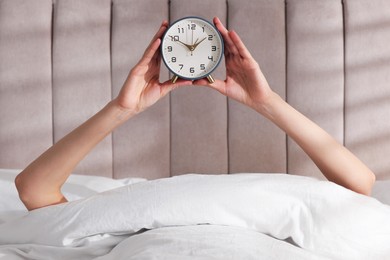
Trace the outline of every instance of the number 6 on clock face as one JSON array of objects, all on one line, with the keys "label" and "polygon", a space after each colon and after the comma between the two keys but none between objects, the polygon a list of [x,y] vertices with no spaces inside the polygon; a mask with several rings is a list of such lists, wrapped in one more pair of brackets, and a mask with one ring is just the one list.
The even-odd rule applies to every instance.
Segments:
[{"label": "number 6 on clock face", "polygon": [[161,49],[162,57],[165,64],[174,75],[172,82],[176,81],[178,77],[185,79],[194,80],[207,77],[210,82],[214,82],[211,74],[219,64],[222,58],[224,45],[221,35],[215,27],[210,22],[198,17],[185,17],[173,23],[167,30],[162,38]]}]

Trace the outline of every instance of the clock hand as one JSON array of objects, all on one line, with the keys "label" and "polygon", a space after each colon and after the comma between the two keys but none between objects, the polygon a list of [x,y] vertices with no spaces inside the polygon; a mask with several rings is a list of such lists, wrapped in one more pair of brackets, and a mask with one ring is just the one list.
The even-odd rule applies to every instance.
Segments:
[{"label": "clock hand", "polygon": [[193,45],[191,46],[193,46],[198,42],[199,38],[197,38],[197,39]]},{"label": "clock hand", "polygon": [[[179,42],[180,43],[186,47],[191,51],[193,50],[193,46],[185,43],[179,40],[173,40],[175,42]],[[174,37],[169,35],[169,37],[172,37],[170,38],[174,39]]]},{"label": "clock hand", "polygon": [[177,41],[185,46],[191,51],[193,50],[193,46],[180,41],[180,40]]},{"label": "clock hand", "polygon": [[192,46],[194,51],[196,47],[207,38],[205,36],[202,40],[197,43],[196,43],[193,45]]},{"label": "clock hand", "polygon": [[193,38],[194,30],[190,30],[192,31],[192,41],[190,42],[192,42],[191,46],[193,46],[194,45],[193,40]]},{"label": "clock hand", "polygon": [[198,37],[194,44],[191,45],[191,50],[190,48],[191,52],[191,56],[193,56],[193,50],[195,50],[195,45],[199,39]]}]

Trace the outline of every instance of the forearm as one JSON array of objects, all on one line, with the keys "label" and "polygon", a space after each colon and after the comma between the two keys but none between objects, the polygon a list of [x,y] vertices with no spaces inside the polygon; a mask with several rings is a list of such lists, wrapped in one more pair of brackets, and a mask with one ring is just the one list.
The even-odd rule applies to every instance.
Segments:
[{"label": "forearm", "polygon": [[161,38],[168,26],[168,22],[164,20],[159,29],[146,49],[143,56],[129,74],[117,97],[90,119],[63,138],[49,149],[33,162],[22,172],[16,177],[15,182],[20,198],[29,210],[59,203],[66,201],[60,190],[63,184],[76,166],[97,144],[117,127],[138,112],[142,111],[155,103],[176,87],[186,85],[190,85],[193,83],[188,80],[177,81],[174,85],[169,79],[163,83],[159,83],[160,62],[159,53]]},{"label": "forearm", "polygon": [[270,120],[282,129],[290,137],[298,144],[320,169],[327,179],[357,192],[365,194],[370,194],[373,182],[375,181],[375,176],[372,171],[347,149],[339,143],[325,131],[313,122],[293,108],[277,95],[272,93],[267,103],[260,106],[256,106],[254,109]]},{"label": "forearm", "polygon": [[103,139],[117,127],[131,117],[132,113],[122,109],[115,104],[115,99],[109,103],[100,111],[77,128],[64,137],[46,151],[21,172],[17,178],[18,189],[30,193],[41,191],[38,193],[52,194],[61,200],[60,188],[79,162]]}]

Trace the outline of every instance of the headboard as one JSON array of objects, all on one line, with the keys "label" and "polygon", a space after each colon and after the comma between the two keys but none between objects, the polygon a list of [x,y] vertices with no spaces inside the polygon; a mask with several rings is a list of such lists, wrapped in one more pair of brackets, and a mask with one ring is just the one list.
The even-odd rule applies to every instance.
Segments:
[{"label": "headboard", "polygon": [[[317,123],[350,149],[376,173],[378,179],[390,178],[390,14],[390,1],[378,0],[160,0],[0,0],[0,168],[23,168],[46,149],[99,110],[118,93],[129,71],[141,56],[150,39],[164,19],[172,21],[188,15],[199,16],[210,20],[217,15],[230,28],[238,32],[260,65],[272,88],[292,105]],[[151,179],[193,172],[217,174],[243,172],[283,172],[321,177],[320,172],[305,154],[283,132],[253,111],[206,87],[186,87],[174,91],[150,109],[128,121],[99,144],[75,169],[76,173],[99,175],[117,178],[135,176]],[[224,64],[213,75],[218,78],[224,78]],[[162,67],[161,80],[169,79],[169,72]]]}]

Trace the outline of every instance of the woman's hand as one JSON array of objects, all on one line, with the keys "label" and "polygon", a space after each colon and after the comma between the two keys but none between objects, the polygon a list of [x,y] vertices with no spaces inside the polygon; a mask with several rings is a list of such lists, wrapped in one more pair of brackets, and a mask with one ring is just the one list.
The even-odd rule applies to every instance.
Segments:
[{"label": "woman's hand", "polygon": [[161,43],[161,38],[168,26],[168,22],[164,21],[146,49],[141,59],[137,64],[130,72],[118,96],[115,100],[118,105],[123,109],[128,111],[132,114],[136,114],[144,110],[158,101],[173,89],[180,86],[187,85],[192,85],[192,82],[187,80],[179,80],[174,84],[169,80],[162,83],[159,82],[159,78],[161,59],[159,47]]},{"label": "woman's hand", "polygon": [[102,140],[116,128],[123,123],[130,117],[152,105],[174,88],[183,85],[191,85],[192,81],[177,81],[175,85],[168,81],[162,83],[159,82],[160,62],[161,59],[159,49],[161,41],[161,37],[167,28],[168,23],[164,21],[149,45],[140,61],[131,71],[117,98],[110,102],[101,110],[81,125],[60,140],[36,159],[19,174],[15,180],[15,183],[22,201],[29,210],[35,209],[51,205],[62,203],[67,201],[61,191],[61,187],[79,162]]},{"label": "woman's hand", "polygon": [[364,194],[369,195],[375,180],[375,174],[355,156],[351,152],[341,145],[325,131],[309,119],[297,111],[271,90],[257,63],[253,58],[235,31],[228,31],[222,24],[218,18],[214,18],[214,23],[222,35],[225,43],[226,78],[224,81],[218,80],[211,84],[204,78],[193,83],[197,85],[205,85],[213,88],[225,95],[251,107],[270,120],[281,129],[300,146],[319,168],[327,179],[352,190]]},{"label": "woman's hand", "polygon": [[224,39],[225,47],[226,78],[224,81],[220,80],[216,80],[213,84],[204,79],[198,80],[193,83],[196,85],[205,85],[213,88],[225,95],[253,108],[264,103],[272,92],[258,64],[253,58],[248,50],[243,43],[238,35],[235,31],[229,31],[224,27],[219,19],[215,16],[214,23]]}]

